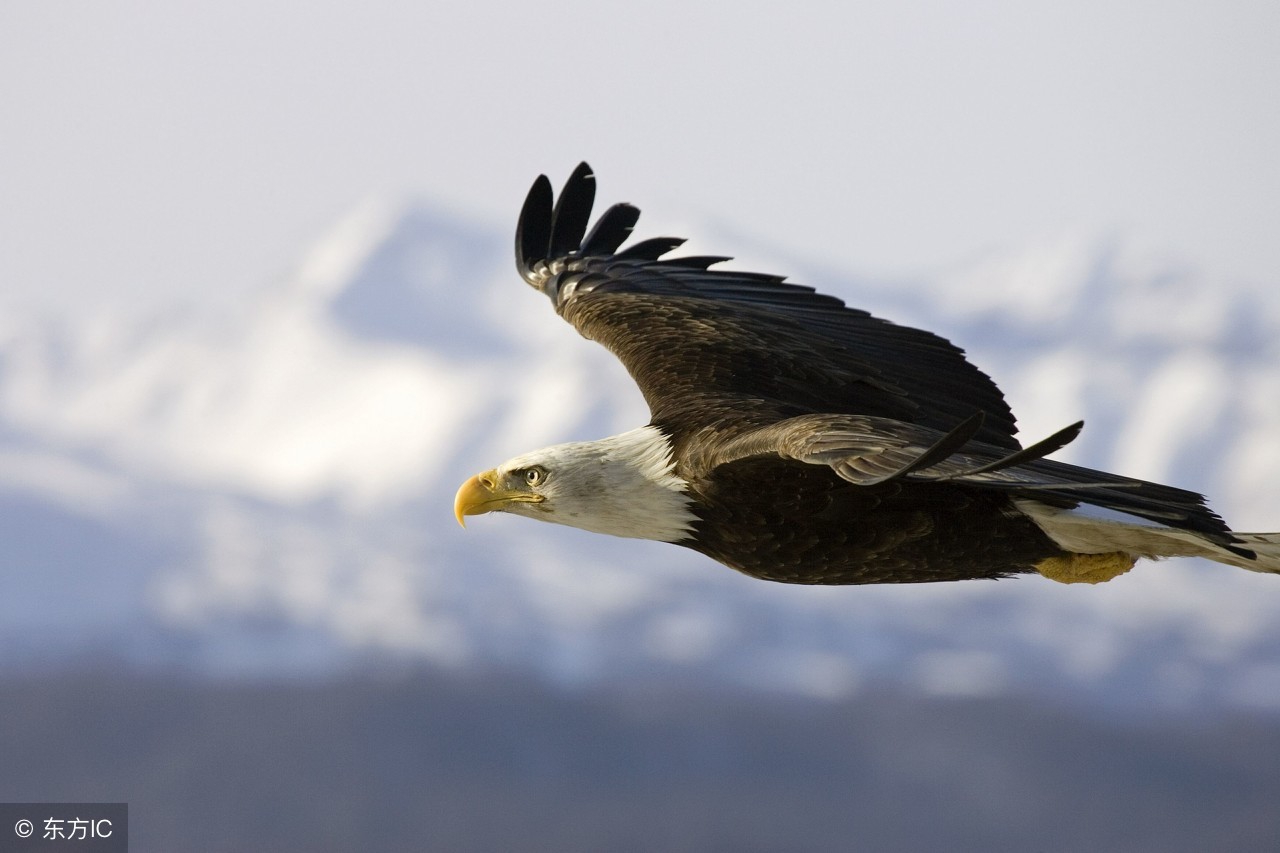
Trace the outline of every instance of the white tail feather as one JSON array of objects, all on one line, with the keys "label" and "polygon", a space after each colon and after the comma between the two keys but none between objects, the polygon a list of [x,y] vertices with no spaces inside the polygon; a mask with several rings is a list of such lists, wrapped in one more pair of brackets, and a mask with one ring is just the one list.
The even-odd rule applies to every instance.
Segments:
[{"label": "white tail feather", "polygon": [[1257,559],[1252,561],[1235,555],[1231,555],[1234,559],[1221,561],[1253,571],[1280,574],[1280,533],[1236,533],[1235,535],[1244,547],[1254,551],[1257,555]]},{"label": "white tail feather", "polygon": [[1031,518],[1054,542],[1067,551],[1080,554],[1122,552],[1139,558],[1198,557],[1258,572],[1280,574],[1280,533],[1254,533],[1234,534],[1240,547],[1255,551],[1257,558],[1253,559],[1232,552],[1194,532],[1165,526],[1121,513],[1084,506],[1073,509],[1065,509],[1030,500],[1016,500],[1017,508]]}]

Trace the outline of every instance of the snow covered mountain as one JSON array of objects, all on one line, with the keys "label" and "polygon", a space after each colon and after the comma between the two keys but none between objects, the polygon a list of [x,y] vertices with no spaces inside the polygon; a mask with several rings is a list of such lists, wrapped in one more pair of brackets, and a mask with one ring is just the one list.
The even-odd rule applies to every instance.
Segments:
[{"label": "snow covered mountain", "polygon": [[[214,673],[318,673],[398,661],[531,670],[557,680],[691,678],[817,695],[841,695],[875,681],[936,693],[1041,692],[1091,704],[1280,707],[1280,580],[1194,561],[1149,565],[1098,588],[1064,587],[1038,578],[913,587],[793,588],[750,580],[682,549],[485,516],[462,532],[450,514],[454,488],[467,476],[525,449],[639,426],[648,415],[630,380],[605,351],[575,335],[512,271],[507,230],[469,225],[428,206],[369,206],[356,210],[315,245],[291,278],[233,314],[3,316],[0,323],[0,667],[52,665],[100,657]],[[1237,529],[1280,529],[1280,298],[1275,289],[1226,282],[1117,242],[1063,237],[985,259],[932,282],[873,282],[780,259],[767,271],[781,271],[895,321],[930,328],[955,340],[1004,387],[1030,440],[1084,417],[1089,425],[1061,458],[1201,490]],[[732,253],[735,241],[703,234],[706,249]]]}]

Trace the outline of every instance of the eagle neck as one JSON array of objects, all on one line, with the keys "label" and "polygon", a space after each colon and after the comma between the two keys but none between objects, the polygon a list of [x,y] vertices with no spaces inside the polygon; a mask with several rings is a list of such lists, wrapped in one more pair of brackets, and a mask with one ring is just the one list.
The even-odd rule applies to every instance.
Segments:
[{"label": "eagle neck", "polygon": [[657,426],[647,426],[593,442],[600,464],[601,477],[597,523],[603,527],[599,532],[620,536],[675,543],[688,538],[696,518],[692,511],[687,482],[677,474],[670,439]]}]

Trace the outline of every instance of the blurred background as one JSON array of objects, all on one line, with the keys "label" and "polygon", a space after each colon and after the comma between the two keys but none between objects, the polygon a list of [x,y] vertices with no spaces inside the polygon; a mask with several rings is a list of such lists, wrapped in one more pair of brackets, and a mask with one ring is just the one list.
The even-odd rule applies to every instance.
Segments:
[{"label": "blurred background", "polygon": [[690,236],[689,252],[736,255],[739,267],[786,274],[891,319],[951,337],[1003,386],[1030,440],[1084,417],[1087,430],[1059,458],[1203,491],[1237,530],[1280,530],[1280,52],[1280,7],[1268,2],[873,2],[749,4],[185,2],[111,2],[0,4],[0,800],[129,801],[134,850],[1183,850],[1268,848],[1280,835],[1280,579],[1195,561],[1149,564],[1098,588],[1064,587],[1039,578],[933,586],[799,589],[753,581],[675,547],[612,540],[501,516],[457,528],[450,501],[462,479],[526,449],[634,428],[648,413],[622,368],[564,324],[513,272],[510,235],[528,184],[543,171],[558,185],[581,158],[596,167],[601,201],[640,205],[639,234]]}]

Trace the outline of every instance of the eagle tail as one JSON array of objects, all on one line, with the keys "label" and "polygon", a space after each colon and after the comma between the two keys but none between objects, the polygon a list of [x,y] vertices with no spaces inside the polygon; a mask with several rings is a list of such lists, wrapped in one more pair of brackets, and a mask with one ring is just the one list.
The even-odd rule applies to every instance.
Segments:
[{"label": "eagle tail", "polygon": [[1280,533],[1238,533],[1234,536],[1241,542],[1243,546],[1254,552],[1256,556],[1252,561],[1242,558],[1235,561],[1227,560],[1222,561],[1253,571],[1267,573],[1280,574]]},{"label": "eagle tail", "polygon": [[1020,498],[1014,504],[1063,549],[1074,554],[1122,553],[1141,558],[1198,557],[1262,573],[1280,574],[1280,533],[1230,533],[1228,542],[1220,536],[1209,537],[1203,532],[1141,519],[1093,505],[1081,505],[1071,508],[1048,504],[1034,499]]}]

